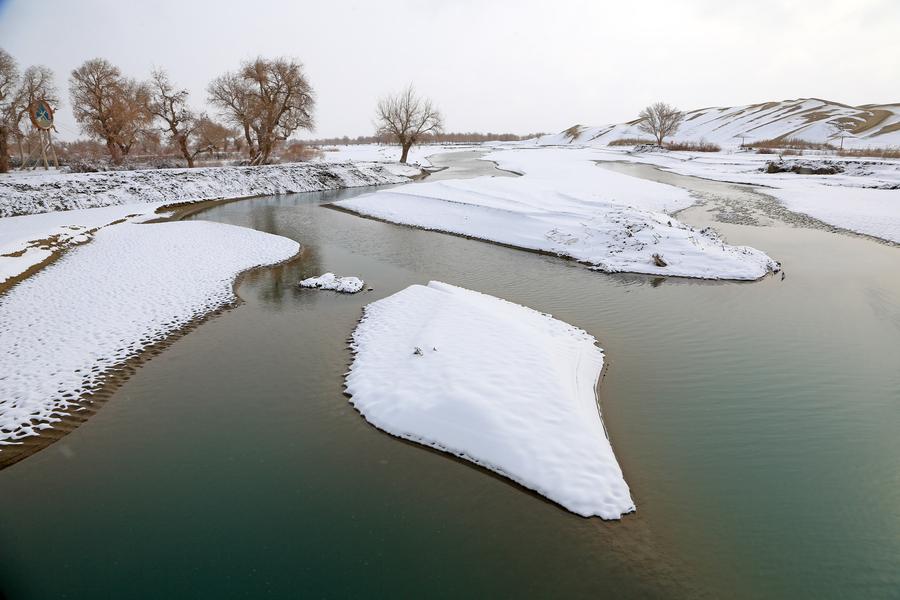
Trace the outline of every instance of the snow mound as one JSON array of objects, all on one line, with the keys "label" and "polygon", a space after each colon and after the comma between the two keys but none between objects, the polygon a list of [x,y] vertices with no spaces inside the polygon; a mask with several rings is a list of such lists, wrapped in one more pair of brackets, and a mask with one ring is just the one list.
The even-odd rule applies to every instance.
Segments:
[{"label": "snow mound", "polygon": [[602,369],[603,355],[594,338],[584,331],[540,312],[487,295],[434,281],[425,286],[415,285],[367,306],[351,341],[355,356],[345,384],[354,406],[375,426],[394,435],[455,454],[505,476],[580,515],[616,519],[636,508],[606,435],[597,404],[595,387]]},{"label": "snow mound", "polygon": [[[697,231],[662,213],[637,208],[604,197],[602,191],[561,187],[558,180],[528,177],[514,178],[481,177],[467,180],[451,180],[418,184],[364,195],[334,203],[339,207],[367,216],[428,229],[454,233],[576,259],[605,272],[628,272],[715,279],[756,280],[777,267],[777,263],[761,251],[748,247],[726,245],[711,229]],[[662,255],[667,266],[659,266],[653,254]]]},{"label": "snow mound", "polygon": [[364,281],[356,277],[349,276],[345,277],[338,277],[329,272],[317,277],[313,277],[305,279],[299,282],[300,286],[306,288],[314,288],[326,290],[332,290],[344,293],[356,293],[360,291],[364,285]]},{"label": "snow mound", "polygon": [[208,222],[196,221],[147,225],[119,224],[98,231],[90,243],[72,249],[53,264],[20,283],[0,297],[0,445],[9,444],[47,428],[78,407],[80,398],[89,396],[117,365],[187,324],[235,301],[233,282],[241,271],[286,260],[299,252],[299,244],[285,238],[245,228]]}]

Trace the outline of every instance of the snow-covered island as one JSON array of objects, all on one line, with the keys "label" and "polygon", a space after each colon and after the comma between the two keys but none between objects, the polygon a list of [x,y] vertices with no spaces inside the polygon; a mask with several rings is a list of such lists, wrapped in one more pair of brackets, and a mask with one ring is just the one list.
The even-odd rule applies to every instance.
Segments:
[{"label": "snow-covered island", "polygon": [[355,357],[345,383],[353,405],[375,426],[391,434],[460,456],[517,482],[580,515],[616,519],[636,509],[604,429],[595,392],[603,364],[603,353],[592,336],[580,329],[529,308],[487,295],[434,281],[425,286],[415,285],[369,305],[351,340]]},{"label": "snow-covered island", "polygon": [[329,272],[317,277],[311,277],[300,281],[298,285],[302,288],[309,288],[327,290],[331,290],[343,293],[357,293],[363,289],[364,281],[357,277],[351,276],[346,276],[338,277],[333,273]]},{"label": "snow-covered island", "polygon": [[749,247],[727,245],[713,230],[695,230],[670,214],[695,202],[685,190],[601,169],[594,162],[591,152],[575,149],[505,149],[484,157],[523,175],[515,178],[478,177],[473,179],[432,182],[379,191],[334,203],[337,208],[397,223],[458,234],[576,259],[604,272],[628,272],[714,279],[755,280],[778,268],[776,261],[761,251]]}]

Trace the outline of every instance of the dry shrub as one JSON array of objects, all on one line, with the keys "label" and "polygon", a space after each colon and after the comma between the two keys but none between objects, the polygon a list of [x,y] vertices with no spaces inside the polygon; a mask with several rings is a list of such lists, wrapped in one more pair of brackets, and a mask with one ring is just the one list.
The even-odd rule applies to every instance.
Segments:
[{"label": "dry shrub", "polygon": [[612,147],[613,146],[625,146],[648,145],[653,145],[657,142],[651,139],[631,138],[622,138],[610,141],[607,145]]},{"label": "dry shrub", "polygon": [[748,144],[755,149],[765,148],[804,150],[835,150],[834,146],[827,143],[814,142],[797,138],[773,138],[775,139],[761,140]]},{"label": "dry shrub", "polygon": [[717,152],[721,151],[721,147],[719,145],[701,140],[698,142],[684,141],[686,142],[670,142],[665,144],[665,148],[671,151],[684,151],[707,152]]},{"label": "dry shrub", "polygon": [[838,150],[837,155],[847,157],[866,157],[888,159],[900,159],[900,147],[870,147],[868,148],[848,149]]},{"label": "dry shrub", "polygon": [[302,162],[319,159],[323,158],[324,154],[319,148],[311,146],[298,142],[291,142],[281,153],[280,157],[280,162]]}]

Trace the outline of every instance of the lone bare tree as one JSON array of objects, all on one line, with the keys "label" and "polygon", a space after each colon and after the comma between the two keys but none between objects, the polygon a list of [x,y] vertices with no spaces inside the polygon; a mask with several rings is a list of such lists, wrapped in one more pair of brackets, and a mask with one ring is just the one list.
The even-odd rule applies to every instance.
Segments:
[{"label": "lone bare tree", "polygon": [[639,116],[640,120],[638,127],[641,131],[653,136],[659,146],[662,146],[665,138],[676,133],[684,118],[683,113],[673,106],[663,102],[657,102],[642,110]]},{"label": "lone bare tree", "polygon": [[396,95],[387,96],[378,101],[376,113],[377,135],[384,136],[400,145],[402,150],[400,162],[406,164],[410,148],[421,141],[424,136],[442,131],[443,127],[443,119],[441,114],[430,100],[419,96],[411,84],[404,91]]},{"label": "lone bare tree", "polygon": [[244,64],[238,72],[225,74],[212,81],[208,88],[209,102],[220,109],[227,119],[242,130],[247,143],[251,165],[267,163],[277,143],[285,140],[298,129],[312,130],[314,126],[312,113],[315,105],[314,92],[305,75],[302,64],[298,60],[285,58],[267,59],[261,57]]},{"label": "lone bare tree", "polygon": [[9,160],[8,141],[15,126],[17,99],[17,88],[19,81],[19,72],[15,61],[9,53],[0,48],[0,174],[9,171]]},{"label": "lone bare tree", "polygon": [[87,61],[73,71],[70,80],[70,97],[75,118],[84,133],[105,142],[113,162],[120,163],[123,155],[127,155],[133,145],[150,124],[152,118],[146,110],[149,94],[147,85],[123,77],[119,69],[104,59],[96,58]]},{"label": "lone bare tree", "polygon": [[194,159],[201,150],[190,143],[198,126],[198,119],[187,105],[188,91],[184,89],[176,89],[170,80],[167,73],[161,69],[155,69],[152,74],[149,84],[149,94],[146,108],[150,115],[161,120],[164,124],[163,131],[169,133],[173,142],[187,162],[189,168],[194,168]]}]

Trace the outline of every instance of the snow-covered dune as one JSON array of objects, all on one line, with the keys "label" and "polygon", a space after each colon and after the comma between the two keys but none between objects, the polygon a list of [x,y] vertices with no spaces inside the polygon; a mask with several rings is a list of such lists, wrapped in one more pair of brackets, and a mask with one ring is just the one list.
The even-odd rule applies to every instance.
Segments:
[{"label": "snow-covered dune", "polygon": [[[564,179],[482,177],[468,180],[451,180],[418,184],[368,194],[335,203],[340,208],[363,215],[412,226],[458,234],[576,259],[607,272],[629,272],[702,278],[751,280],[760,278],[776,267],[776,263],[764,253],[753,248],[728,246],[711,230],[696,231],[671,216],[622,203],[599,187],[594,191],[565,185]],[[648,183],[662,189],[682,190],[613,173],[591,166],[600,176],[609,175],[632,180],[639,189]]]},{"label": "snow-covered dune", "polygon": [[594,338],[582,330],[531,309],[487,295],[435,281],[426,286],[415,285],[366,307],[363,319],[353,334],[355,357],[345,384],[353,404],[371,424],[392,434],[458,455],[503,475],[539,493],[578,515],[617,519],[636,508],[606,435],[596,400],[595,387],[603,365],[603,355]]},{"label": "snow-covered dune", "polygon": [[73,249],[55,263],[0,296],[0,447],[49,427],[78,406],[79,398],[97,388],[112,368],[195,319],[234,302],[233,283],[238,274],[253,267],[277,263],[295,255],[300,250],[296,241],[246,228],[199,221],[147,225],[119,224],[100,230],[91,242]]},{"label": "snow-covered dune", "polygon": [[[900,146],[900,104],[850,106],[836,102],[812,98],[797,99],[730,107],[711,107],[686,112],[684,122],[672,139],[679,141],[707,141],[730,147],[761,140],[780,138],[797,138],[818,143],[837,142],[839,135],[845,136],[844,147],[885,147]],[[593,127],[576,125],[561,133],[542,137],[536,142],[541,145],[575,144],[580,145],[604,145],[622,138],[648,138],[637,126],[637,120],[625,123]]]},{"label": "snow-covered dune", "polygon": [[0,176],[0,217],[140,203],[178,203],[214,199],[313,191],[373,185],[401,183],[420,173],[419,168],[397,164],[350,163],[346,164],[301,163],[254,167],[217,167],[186,169],[168,169],[69,174],[55,173],[36,175],[32,173]]}]

